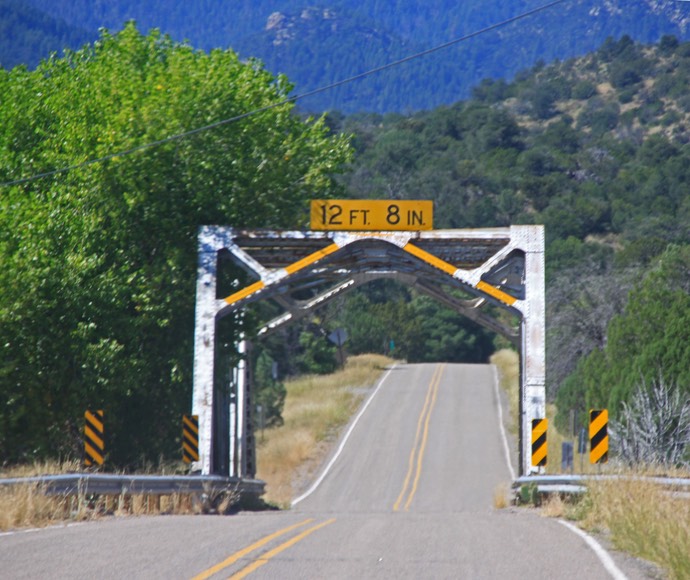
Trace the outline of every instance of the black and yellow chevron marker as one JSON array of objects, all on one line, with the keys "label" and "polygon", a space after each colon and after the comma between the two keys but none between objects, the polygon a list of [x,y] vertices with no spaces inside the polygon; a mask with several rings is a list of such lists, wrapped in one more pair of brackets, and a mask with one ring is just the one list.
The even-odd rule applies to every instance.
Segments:
[{"label": "black and yellow chevron marker", "polygon": [[545,419],[532,419],[532,458],[531,465],[541,467],[547,465],[547,430],[548,420],[544,418]]},{"label": "black and yellow chevron marker", "polygon": [[608,429],[608,409],[602,409],[600,410],[590,410],[589,436],[590,440],[590,464],[605,463],[608,461],[608,450],[609,446]]},{"label": "black and yellow chevron marker", "polygon": [[84,462],[85,466],[103,465],[104,461],[104,414],[103,410],[92,411],[88,410],[85,413],[84,444],[84,449],[85,453]]},{"label": "black and yellow chevron marker", "polygon": [[183,461],[186,463],[190,463],[199,460],[198,427],[198,415],[183,415]]}]

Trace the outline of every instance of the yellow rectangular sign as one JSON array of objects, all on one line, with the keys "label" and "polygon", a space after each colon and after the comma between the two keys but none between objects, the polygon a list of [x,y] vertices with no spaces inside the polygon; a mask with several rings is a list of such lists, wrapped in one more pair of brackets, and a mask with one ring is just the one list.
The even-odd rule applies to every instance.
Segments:
[{"label": "yellow rectangular sign", "polygon": [[380,231],[403,230],[409,231],[433,229],[433,201],[391,200],[311,200],[310,226],[312,230]]}]

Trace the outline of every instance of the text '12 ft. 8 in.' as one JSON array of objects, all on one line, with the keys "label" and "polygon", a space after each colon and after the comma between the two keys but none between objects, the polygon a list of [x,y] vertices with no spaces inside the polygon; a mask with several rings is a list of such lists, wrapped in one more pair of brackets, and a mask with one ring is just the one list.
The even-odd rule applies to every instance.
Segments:
[{"label": "text '12 ft. 8 in.'", "polygon": [[433,230],[433,202],[406,200],[399,201],[379,200],[311,200],[310,226],[312,230],[380,231],[401,230]]}]

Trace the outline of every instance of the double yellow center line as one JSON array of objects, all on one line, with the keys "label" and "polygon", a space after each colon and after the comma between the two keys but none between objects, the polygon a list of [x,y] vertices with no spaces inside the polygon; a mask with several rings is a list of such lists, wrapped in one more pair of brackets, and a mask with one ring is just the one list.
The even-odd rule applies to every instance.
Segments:
[{"label": "double yellow center line", "polygon": [[427,441],[431,414],[436,402],[440,382],[446,365],[442,364],[436,367],[427,391],[426,399],[418,420],[414,444],[410,453],[408,464],[408,470],[400,493],[393,507],[393,511],[399,511],[402,507],[407,512],[416,493],[421,473],[424,454]]},{"label": "double yellow center line", "polygon": [[[314,522],[314,518],[310,518],[277,531],[240,550],[218,564],[195,576],[192,580],[204,580],[227,568],[278,538],[291,532]],[[310,527],[276,547],[264,553],[229,578],[233,580],[238,580],[245,577],[267,563],[274,557],[301,541],[316,531],[335,522],[335,517]]]}]

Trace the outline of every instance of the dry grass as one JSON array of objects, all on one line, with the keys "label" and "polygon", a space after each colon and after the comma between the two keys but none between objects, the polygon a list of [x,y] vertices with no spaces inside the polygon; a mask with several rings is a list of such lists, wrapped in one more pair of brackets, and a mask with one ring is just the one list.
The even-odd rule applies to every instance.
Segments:
[{"label": "dry grass", "polygon": [[496,509],[503,509],[509,506],[510,490],[510,486],[504,483],[499,485],[495,487],[493,497],[493,507]]},{"label": "dry grass", "polygon": [[[98,499],[100,503],[94,506],[92,517],[97,517],[106,514],[121,516],[133,515],[137,516],[148,515],[165,515],[172,514],[183,515],[198,514],[203,512],[201,501],[193,494],[178,494],[168,495],[152,495],[136,494],[111,497],[103,496]],[[230,494],[223,497],[219,503],[216,511],[223,514],[229,508],[231,503],[235,498]]]},{"label": "dry grass", "polygon": [[541,514],[545,517],[560,518],[566,515],[567,506],[559,494],[553,494],[544,501],[541,507]]},{"label": "dry grass", "polygon": [[518,422],[519,412],[519,393],[520,367],[519,356],[517,352],[509,349],[502,349],[494,353],[490,358],[490,363],[497,367],[500,387],[507,393],[509,404],[510,423],[509,430],[513,435],[517,435],[519,426]]},{"label": "dry grass", "polygon": [[610,533],[611,540],[617,548],[657,564],[666,570],[671,579],[690,579],[690,501],[685,497],[674,497],[665,490],[647,481],[629,479],[625,480],[595,482],[590,485],[588,496],[580,508],[580,524],[587,529],[594,531],[606,531]]},{"label": "dry grass", "polygon": [[[591,531],[607,533],[616,547],[633,555],[655,563],[664,569],[672,579],[690,579],[690,500],[686,497],[674,497],[657,485],[638,479],[593,482],[590,486],[588,494],[573,503],[564,501],[557,494],[547,499],[541,506],[541,514],[547,517],[565,517],[577,520],[582,527]],[[561,446],[564,441],[572,441],[574,448],[574,472],[579,473],[611,473],[617,471],[616,464],[590,465],[588,453],[580,455],[577,451],[577,439],[565,436],[556,429],[554,420],[556,412],[555,405],[547,405],[548,431],[548,457],[547,472],[552,473],[561,473]],[[510,350],[500,350],[492,356],[490,362],[498,367],[500,385],[507,392],[510,401],[511,431],[518,432],[519,362],[518,354]],[[690,477],[687,472],[657,472],[625,473],[621,475],[664,475],[672,477]],[[496,490],[494,494],[494,505],[501,503],[500,491]]]},{"label": "dry grass", "polygon": [[[45,527],[63,522],[93,520],[108,516],[179,514],[197,514],[202,512],[202,503],[192,494],[175,494],[167,496],[137,494],[114,496],[89,496],[82,494],[66,496],[57,495],[47,496],[37,483],[0,487],[0,532],[16,529]],[[229,494],[219,500],[216,510],[220,513],[224,513],[235,499]]]},{"label": "dry grass", "polygon": [[76,460],[52,461],[39,461],[27,464],[7,466],[0,469],[0,477],[4,478],[25,477],[44,475],[54,475],[80,472],[82,469],[81,461]]},{"label": "dry grass", "polygon": [[[190,514],[201,513],[204,506],[194,494],[173,494],[168,496],[135,494],[114,496],[77,494],[68,496],[56,495],[46,495],[38,483],[29,483],[21,485],[0,486],[0,532],[14,529],[43,527],[63,522],[92,520],[107,516],[170,514]],[[0,472],[1,478],[27,477],[43,475],[53,475],[82,472],[81,462],[77,460],[48,461],[5,467]],[[224,512],[236,498],[231,493],[219,498],[215,509],[219,512]],[[170,470],[179,471],[179,466],[161,464],[158,468],[150,467],[145,472],[160,474]]]},{"label": "dry grass", "polygon": [[[18,528],[35,527],[43,527],[67,520],[82,520],[87,518],[86,502],[73,498],[50,496],[45,495],[38,484],[26,484],[0,487],[0,532]],[[23,477],[42,475],[53,475],[79,471],[80,467],[79,461],[46,461],[8,467],[3,468],[0,472],[0,477],[6,478]]]},{"label": "dry grass", "polygon": [[334,440],[340,428],[347,423],[367,392],[376,382],[385,367],[392,364],[392,360],[380,355],[361,355],[348,358],[345,368],[331,375],[302,377],[286,383],[287,395],[283,413],[284,425],[278,428],[271,429],[258,436],[257,457],[258,470],[257,477],[267,482],[265,500],[286,507],[306,480],[312,477],[326,453],[328,442]]},{"label": "dry grass", "polygon": [[59,499],[45,496],[37,485],[25,485],[21,486],[11,486],[0,488],[0,532],[21,527],[43,527],[69,518],[71,511],[70,502],[63,498]]}]

